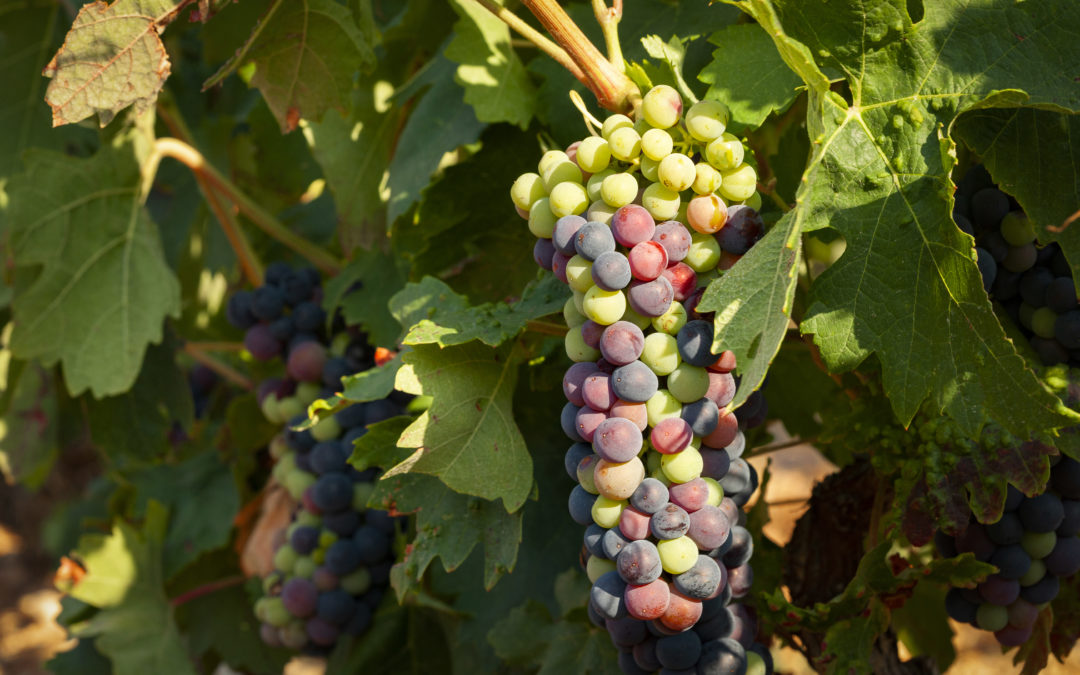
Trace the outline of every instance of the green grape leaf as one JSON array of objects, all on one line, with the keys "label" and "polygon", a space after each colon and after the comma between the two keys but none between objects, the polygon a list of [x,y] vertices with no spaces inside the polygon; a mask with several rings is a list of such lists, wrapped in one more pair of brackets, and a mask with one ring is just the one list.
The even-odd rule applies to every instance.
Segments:
[{"label": "green grape leaf", "polygon": [[383,673],[397,675],[423,675],[445,671],[450,663],[458,664],[452,658],[443,619],[429,608],[413,605],[399,606],[395,603],[386,603],[374,616],[370,630],[359,638],[342,637],[328,659],[325,675],[351,675],[357,673]]},{"label": "green grape leaf", "polygon": [[392,156],[396,129],[401,119],[401,108],[388,107],[380,97],[381,84],[357,88],[354,93],[350,113],[346,116],[331,108],[320,121],[310,121],[304,132],[312,152],[322,169],[328,186],[334,197],[343,249],[350,252],[355,246],[371,246],[382,237],[385,228],[382,211],[386,203],[379,189]]},{"label": "green grape leaf", "polygon": [[[956,2],[928,3],[921,21],[913,24],[903,3],[877,0],[869,4],[850,2],[746,0],[735,4],[755,17],[774,40],[784,60],[809,85],[808,130],[814,146],[792,217],[798,233],[831,226],[846,239],[846,252],[813,282],[801,331],[812,335],[830,372],[847,372],[875,353],[881,363],[885,390],[901,423],[908,423],[928,397],[974,437],[988,415],[1016,434],[1062,426],[1077,418],[1041,387],[1005,335],[981,286],[971,240],[951,222],[949,173],[953,162],[941,135],[960,111],[975,106],[1026,104],[1080,109],[1080,89],[1062,69],[1042,67],[1045,62],[1061,62],[1060,44],[1073,45],[1080,9],[1051,2],[1030,2],[995,10],[970,8]],[[851,103],[829,89],[821,68],[843,73],[851,92]],[[811,53],[820,60],[821,70],[806,60]],[[775,343],[758,348],[774,353]],[[977,30],[954,30],[961,23]],[[913,364],[941,364],[933,369]]]},{"label": "green grape leaf", "polygon": [[506,24],[478,3],[458,0],[452,4],[461,18],[454,26],[454,36],[446,49],[446,57],[458,64],[454,80],[465,89],[465,102],[473,107],[478,120],[485,123],[508,122],[523,128],[531,121],[536,103],[536,91],[524,66],[510,45],[510,29]]},{"label": "green grape leaf", "polygon": [[[326,283],[324,307],[330,314],[339,306],[347,324],[361,326],[368,335],[373,345],[394,349],[402,328],[388,308],[390,298],[404,287],[407,280],[407,271],[400,259],[375,249],[357,251],[353,260],[342,272]],[[353,288],[359,282],[359,288]]]},{"label": "green grape leaf", "polygon": [[784,62],[769,35],[757,26],[745,24],[727,26],[709,36],[709,42],[717,46],[711,61],[698,75],[699,80],[709,85],[705,98],[722,102],[729,107],[732,122],[752,128],[760,126],[771,113],[783,111],[795,98],[803,83],[799,76]]},{"label": "green grape leaf", "polygon": [[453,490],[491,500],[502,499],[506,510],[512,513],[522,506],[532,487],[532,462],[523,437],[514,420],[512,400],[517,380],[520,357],[513,344],[495,349],[475,343],[442,348],[424,343],[403,355],[403,365],[396,377],[396,389],[409,393],[433,397],[431,407],[419,416],[401,435],[397,445],[417,451],[386,473],[391,476],[408,472],[435,475]]},{"label": "green grape leaf", "polygon": [[509,613],[504,621],[492,628],[487,637],[499,657],[508,663],[532,668],[539,667],[538,674],[551,675],[567,673],[580,674],[616,674],[620,672],[616,662],[616,653],[607,632],[588,623],[584,616],[576,616],[574,620],[553,618],[545,605],[535,600],[531,599]]},{"label": "green grape leaf", "polygon": [[683,68],[686,55],[686,43],[690,39],[684,39],[674,36],[665,43],[658,35],[649,35],[642,38],[641,42],[647,53],[654,58],[658,59],[666,65],[676,87],[686,101],[685,107],[689,107],[692,102],[699,98],[693,91],[683,76]]},{"label": "green grape leaf", "polygon": [[74,648],[57,654],[44,665],[45,671],[53,675],[113,675],[111,662],[94,647],[94,639],[79,639]]},{"label": "green grape leaf", "polygon": [[118,675],[144,675],[148,673],[167,675],[194,675],[195,671],[176,625],[172,608],[164,592],[161,555],[168,519],[168,511],[158,503],[149,502],[142,534],[125,523],[116,523],[110,535],[84,535],[76,553],[87,567],[87,575],[68,592],[73,596],[101,609],[86,622],[71,630],[78,638],[93,638],[97,649],[112,661],[114,673]]},{"label": "green grape leaf", "polygon": [[388,207],[388,223],[393,223],[419,199],[423,188],[429,184],[444,155],[460,146],[475,142],[485,125],[478,120],[473,108],[465,102],[463,90],[453,82],[451,75],[455,64],[441,56],[430,62],[414,82],[414,86],[427,86],[426,91],[420,96],[402,129],[390,164],[387,185],[390,193]]},{"label": "green grape leaf", "polygon": [[345,387],[342,396],[346,401],[357,403],[378,400],[386,397],[393,391],[396,375],[402,364],[401,357],[399,354],[386,363],[366,371],[345,377],[343,381]]},{"label": "green grape leaf", "polygon": [[953,126],[953,134],[978,154],[1002,190],[1015,197],[1038,229],[1040,242],[1058,241],[1071,262],[1074,279],[1080,278],[1080,229],[1074,225],[1058,231],[1080,206],[1080,146],[1075,139],[1080,138],[1080,116],[1030,108],[977,110],[961,115]]},{"label": "green grape leaf", "polygon": [[871,657],[874,642],[889,626],[890,617],[888,610],[880,603],[876,602],[871,604],[867,612],[857,616],[841,620],[830,626],[826,632],[819,661],[826,664],[824,672],[833,675],[844,675],[848,673],[872,672]]},{"label": "green grape leaf", "polygon": [[192,652],[202,655],[212,651],[233,668],[255,673],[284,672],[285,663],[293,656],[287,649],[267,647],[259,633],[259,623],[254,615],[252,599],[242,586],[227,588],[189,600],[178,608],[177,616],[183,628]]},{"label": "green grape leaf", "polygon": [[46,480],[57,456],[59,448],[59,408],[57,398],[57,381],[52,372],[36,364],[12,359],[9,349],[0,349],[0,380],[3,384],[0,406],[0,473],[8,482],[19,482],[35,489]]},{"label": "green grape leaf", "polygon": [[97,400],[87,397],[86,404],[92,440],[111,461],[120,464],[126,461],[152,460],[169,449],[168,433],[175,423],[185,429],[190,428],[194,415],[194,405],[187,377],[178,368],[175,361],[175,340],[169,336],[160,344],[149,347],[134,384],[128,392]]},{"label": "green grape leaf", "polygon": [[139,372],[147,345],[162,340],[164,317],[180,315],[179,282],[164,260],[159,233],[138,198],[140,175],[129,145],[101,150],[90,159],[76,159],[57,153],[36,151],[28,155],[27,171],[12,177],[6,188],[11,200],[4,217],[10,231],[12,252],[17,267],[40,269],[32,284],[14,298],[15,325],[10,345],[16,358],[40,360],[48,366],[61,360],[68,389],[74,396],[88,389],[97,397],[119,394],[130,389]]},{"label": "green grape leaf", "polygon": [[66,127],[62,130],[52,130],[49,107],[43,101],[44,82],[41,73],[53,51],[62,42],[65,19],[62,6],[57,3],[3,3],[0,9],[0,61],[4,66],[0,73],[0,89],[7,92],[0,102],[0,124],[11,132],[0,136],[0,177],[20,169],[20,154],[29,147],[63,149],[65,142],[89,140],[94,137],[94,132],[78,127]]},{"label": "green grape leaf", "polygon": [[559,311],[565,303],[567,296],[566,287],[551,275],[545,275],[542,279],[527,286],[521,300],[512,304],[502,302],[471,306],[465,297],[457,294],[446,284],[432,277],[425,277],[420,283],[411,283],[390,300],[390,310],[403,326],[410,326],[403,342],[409,345],[435,344],[443,347],[462,344],[477,340],[494,347],[500,345],[517,336],[529,321]]},{"label": "green grape leaf", "polygon": [[756,244],[726,273],[709,284],[700,303],[702,310],[715,312],[713,352],[717,353],[730,349],[736,354],[737,371],[742,378],[731,406],[737,408],[759,387],[788,330],[790,309],[793,300],[802,253],[802,239],[799,235],[797,218],[789,213]]},{"label": "green grape leaf", "polygon": [[946,586],[942,584],[920,583],[903,606],[892,610],[891,621],[898,638],[914,657],[928,655],[944,672],[955,659],[956,651],[952,643],[953,632],[949,625],[948,615],[941,610],[945,605]]},{"label": "green grape leaf", "polygon": [[205,86],[215,84],[241,64],[252,63],[256,67],[249,83],[259,89],[283,131],[288,132],[296,128],[301,118],[319,120],[331,108],[339,110],[344,116],[348,108],[356,70],[374,64],[374,51],[348,8],[331,0],[304,0],[289,2],[278,1],[274,3],[238,52]]},{"label": "green grape leaf", "polygon": [[136,490],[136,514],[140,514],[152,503],[165,504],[170,510],[169,528],[163,543],[161,566],[167,580],[204,553],[224,546],[229,542],[234,517],[240,506],[240,499],[228,466],[224,464],[213,450],[208,450],[178,464],[157,464],[132,474],[131,481]]},{"label": "green grape leaf", "polygon": [[385,475],[377,484],[368,506],[385,509],[393,514],[416,513],[416,536],[391,572],[391,582],[400,600],[416,585],[434,559],[440,557],[444,570],[451,572],[458,568],[479,543],[482,547],[484,558],[484,585],[489,591],[502,575],[514,568],[521,535],[521,513],[509,513],[497,503],[457,493],[433,477],[412,473],[401,475]]},{"label": "green grape leaf", "polygon": [[356,440],[349,462],[359,471],[372,467],[386,468],[391,467],[408,458],[411,453],[408,449],[397,447],[397,440],[413,421],[413,417],[401,415],[368,426],[367,431],[362,437]]},{"label": "green grape leaf", "polygon": [[46,101],[52,109],[53,125],[58,126],[78,122],[96,114],[102,127],[107,125],[119,111],[133,105],[137,114],[154,106],[171,68],[168,55],[159,34],[187,3],[176,0],[116,0],[110,4],[99,1],[82,6],[69,31],[63,45],[45,67],[43,74],[52,79],[45,93]]}]

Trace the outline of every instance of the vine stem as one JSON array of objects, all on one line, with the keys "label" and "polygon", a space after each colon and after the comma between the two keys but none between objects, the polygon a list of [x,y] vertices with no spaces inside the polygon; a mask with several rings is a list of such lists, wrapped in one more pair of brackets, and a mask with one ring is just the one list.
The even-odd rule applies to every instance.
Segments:
[{"label": "vine stem", "polygon": [[787,441],[761,447],[743,455],[747,457],[754,457],[799,446],[805,444],[813,444],[817,438],[802,439],[804,438],[794,438]]},{"label": "vine stem", "polygon": [[243,575],[236,575],[211,582],[197,587],[179,595],[169,601],[171,606],[176,607],[208,594],[245,583],[246,579]]},{"label": "vine stem", "polygon": [[598,102],[603,108],[616,112],[628,112],[640,104],[641,96],[637,87],[622,70],[605,58],[555,0],[523,0],[523,4],[532,13],[583,72],[586,79],[586,84],[596,97]]},{"label": "vine stem", "polygon": [[248,391],[254,390],[255,386],[252,380],[226,363],[209,354],[203,345],[212,343],[187,342],[183,346],[183,351],[196,361],[205,366],[227,380]]},{"label": "vine stem", "polygon": [[584,84],[588,85],[588,81],[582,69],[573,61],[565,50],[531,26],[511,11],[497,4],[491,0],[473,0],[478,4],[497,17],[533,45],[541,50],[566,69]]},{"label": "vine stem", "polygon": [[625,73],[625,64],[622,53],[618,32],[618,25],[622,17],[623,4],[622,0],[613,0],[613,5],[609,8],[605,0],[592,0],[594,15],[603,32],[609,62],[621,73]]},{"label": "vine stem", "polygon": [[555,323],[536,320],[530,320],[526,322],[526,330],[537,333],[561,337],[566,335],[568,330],[565,326]]}]

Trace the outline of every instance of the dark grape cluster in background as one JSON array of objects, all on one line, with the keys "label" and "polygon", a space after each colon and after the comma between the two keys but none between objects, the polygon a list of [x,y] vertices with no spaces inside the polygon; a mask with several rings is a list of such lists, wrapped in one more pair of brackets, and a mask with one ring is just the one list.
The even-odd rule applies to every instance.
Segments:
[{"label": "dark grape cluster in background", "polygon": [[229,321],[246,331],[245,345],[256,359],[267,361],[280,357],[284,364],[284,376],[265,379],[257,392],[262,411],[270,422],[287,425],[270,445],[275,480],[298,502],[290,525],[278,533],[273,561],[275,571],[263,580],[265,594],[254,606],[266,644],[318,652],[331,648],[342,635],[359,636],[370,627],[373,613],[385,594],[394,557],[394,540],[405,524],[384,511],[366,508],[380,470],[373,468],[361,471],[348,464],[355,442],[367,432],[368,425],[405,413],[409,397],[396,392],[386,399],[355,404],[323,419],[308,429],[298,429],[307,419],[306,408],[314,400],[331,396],[342,389],[342,378],[375,367],[378,356],[364,333],[335,317],[330,321],[320,306],[322,291],[319,275],[313,269],[295,270],[277,262],[266,269],[266,284],[252,292],[242,291],[233,296],[226,307]]},{"label": "dark grape cluster in background", "polygon": [[1014,199],[993,185],[991,177],[982,165],[977,165],[967,172],[958,184],[955,196],[954,219],[959,227],[976,238],[978,264],[984,285],[992,299],[999,302],[1029,340],[1032,348],[1045,366],[1066,363],[1075,366],[1080,365],[1080,308],[1070,266],[1056,241],[1042,246],[1037,241],[1035,227]]},{"label": "dark grape cluster in background", "polygon": [[941,555],[949,558],[969,551],[978,559],[999,569],[975,588],[952,588],[946,596],[946,610],[953,619],[993,632],[999,643],[1008,647],[1023,644],[1031,635],[1034,623],[1040,611],[1058,595],[1062,579],[1080,572],[1080,463],[1070,458],[1059,458],[1052,468],[1049,484],[1045,493],[1029,498],[1010,485],[1003,515],[996,523],[985,525],[972,519],[964,532],[954,537],[939,532],[934,539]]}]

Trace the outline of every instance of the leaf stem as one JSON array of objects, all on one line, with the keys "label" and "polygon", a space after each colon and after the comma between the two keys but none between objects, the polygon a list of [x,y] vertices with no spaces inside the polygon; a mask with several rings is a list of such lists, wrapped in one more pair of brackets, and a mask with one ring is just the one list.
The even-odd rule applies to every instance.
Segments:
[{"label": "leaf stem", "polygon": [[532,332],[560,337],[565,336],[568,330],[565,326],[557,323],[534,320],[530,320],[526,322],[526,330]]},{"label": "leaf stem", "polygon": [[253,390],[255,386],[252,380],[223,361],[207,353],[206,349],[200,346],[200,343],[189,343],[184,343],[183,351],[196,361],[210,369],[225,379],[242,388],[249,391]]},{"label": "leaf stem", "polygon": [[541,50],[566,69],[584,84],[589,85],[583,70],[573,61],[565,50],[531,26],[511,11],[497,4],[491,0],[473,0],[478,4],[497,17],[533,45]]},{"label": "leaf stem", "polygon": [[778,443],[760,447],[748,453],[744,453],[744,457],[753,457],[762,455],[791,448],[805,444],[813,444],[817,438],[802,439],[804,438],[794,438]]},{"label": "leaf stem", "polygon": [[242,270],[249,283],[256,287],[261,286],[263,282],[263,268],[249,242],[243,233],[232,209],[227,207],[222,202],[205,177],[196,172],[195,176],[209,208],[221,226],[230,244],[236,253]]},{"label": "leaf stem", "polygon": [[176,607],[208,594],[245,583],[246,579],[242,574],[229,577],[204,584],[179,595],[169,601],[171,606]]},{"label": "leaf stem", "polygon": [[585,75],[587,85],[603,108],[616,112],[627,112],[635,108],[641,97],[639,89],[624,73],[605,58],[555,0],[522,0],[524,4],[548,31],[558,44],[562,46]]},{"label": "leaf stem", "polygon": [[265,27],[269,23],[272,16],[283,3],[283,0],[275,0],[272,4],[258,21],[251,34],[243,44],[227,62],[213,75],[203,83],[202,88],[204,92],[208,89],[222,82],[226,77],[237,69]]},{"label": "leaf stem", "polygon": [[609,8],[605,0],[592,0],[594,15],[603,32],[609,62],[620,72],[625,73],[625,65],[618,33],[618,25],[622,17],[623,0],[613,0],[613,6]]}]

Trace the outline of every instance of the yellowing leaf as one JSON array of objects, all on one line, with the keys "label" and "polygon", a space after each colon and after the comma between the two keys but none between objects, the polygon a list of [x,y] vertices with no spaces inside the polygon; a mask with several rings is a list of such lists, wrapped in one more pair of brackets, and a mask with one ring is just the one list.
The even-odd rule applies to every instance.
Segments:
[{"label": "yellowing leaf", "polygon": [[97,113],[101,126],[107,125],[118,112],[131,105],[140,112],[154,105],[158,94],[170,72],[169,58],[159,34],[186,3],[169,0],[117,0],[110,5],[99,0],[81,8],[62,46],[44,70],[44,75],[52,79],[44,97],[53,110],[53,126],[75,123]]}]

